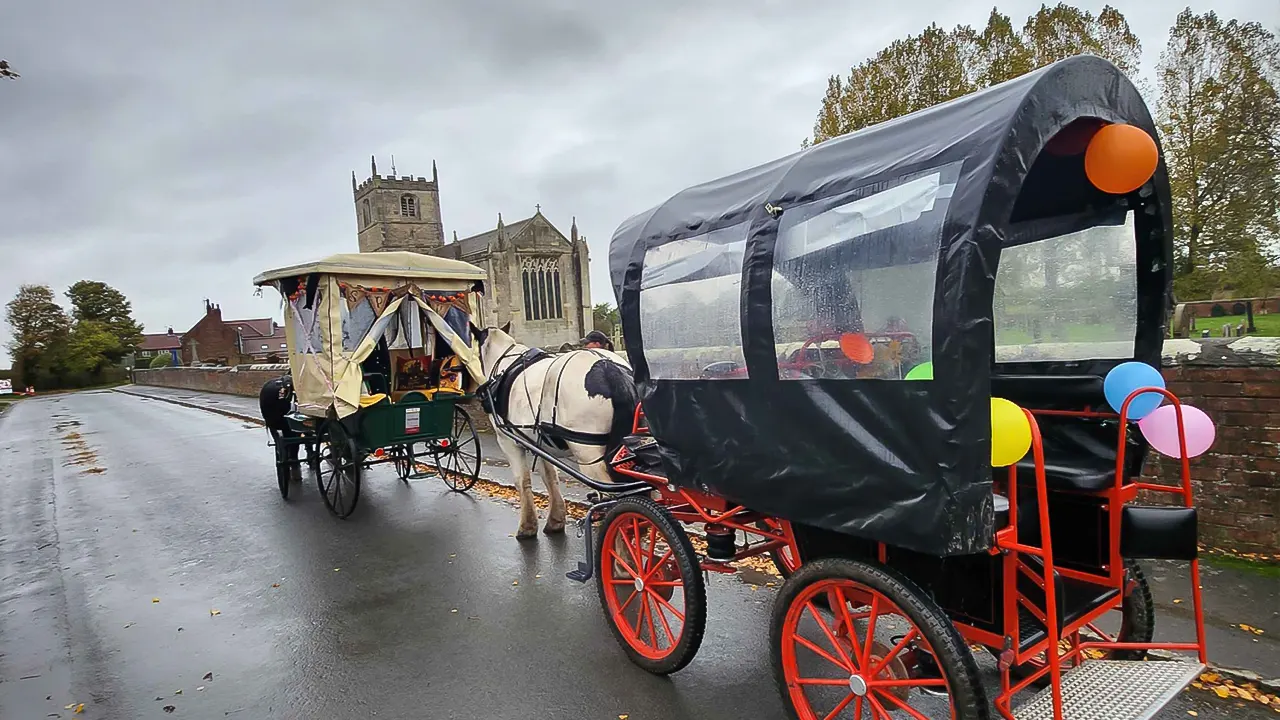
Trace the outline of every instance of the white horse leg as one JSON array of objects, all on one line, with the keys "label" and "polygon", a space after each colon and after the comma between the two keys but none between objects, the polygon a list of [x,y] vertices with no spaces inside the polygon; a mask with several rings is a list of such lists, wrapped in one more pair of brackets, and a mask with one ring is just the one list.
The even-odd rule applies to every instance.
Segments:
[{"label": "white horse leg", "polygon": [[550,506],[548,517],[544,527],[544,533],[549,535],[563,533],[566,525],[566,508],[564,499],[561,492],[559,478],[557,469],[550,463],[544,461],[541,465],[541,473],[548,495]]},{"label": "white horse leg", "polygon": [[536,538],[538,521],[531,479],[531,455],[505,436],[499,434],[497,438],[500,447],[506,456],[515,480],[520,503],[520,519],[516,536],[519,540]]}]

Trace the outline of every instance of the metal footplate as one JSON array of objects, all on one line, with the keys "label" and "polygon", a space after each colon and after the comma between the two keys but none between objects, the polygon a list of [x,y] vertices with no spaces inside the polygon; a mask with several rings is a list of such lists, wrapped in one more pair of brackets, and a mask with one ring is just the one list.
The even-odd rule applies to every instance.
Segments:
[{"label": "metal footplate", "polygon": [[[1067,720],[1147,720],[1155,715],[1204,670],[1204,665],[1198,662],[1176,661],[1138,661],[1088,660],[1078,667],[1064,671],[1062,678],[1063,717]],[[1054,720],[1052,687],[1046,687],[1036,695],[1013,711],[1015,720]]]}]

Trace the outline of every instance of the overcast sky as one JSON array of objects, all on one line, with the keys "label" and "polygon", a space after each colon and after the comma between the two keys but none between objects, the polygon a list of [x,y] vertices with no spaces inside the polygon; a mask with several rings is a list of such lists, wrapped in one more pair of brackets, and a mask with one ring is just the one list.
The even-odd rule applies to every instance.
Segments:
[{"label": "overcast sky", "polygon": [[[492,228],[500,211],[508,222],[532,214],[535,204],[567,234],[573,215],[591,244],[593,302],[613,301],[605,265],[608,240],[621,221],[682,189],[792,152],[809,132],[829,74],[846,70],[893,40],[929,24],[983,23],[994,1],[714,0],[460,0],[452,2],[286,0],[218,2],[9,0],[0,18],[0,53],[23,77],[0,85],[0,303],[8,301],[22,282],[51,284],[58,293],[78,279],[102,280],[125,292],[148,332],[186,329],[201,316],[205,297],[221,304],[225,318],[278,316],[279,301],[272,290],[255,299],[250,278],[265,269],[358,248],[349,173],[366,178],[372,153],[386,175],[393,153],[398,174],[429,175],[432,159],[438,161],[445,235],[469,235]],[[1142,73],[1151,75],[1181,1],[1114,0],[1144,44]],[[1193,9],[1280,26],[1280,0],[1190,2]],[[1020,24],[1041,2],[1002,0],[998,6]],[[1097,13],[1102,2],[1075,3]]]}]

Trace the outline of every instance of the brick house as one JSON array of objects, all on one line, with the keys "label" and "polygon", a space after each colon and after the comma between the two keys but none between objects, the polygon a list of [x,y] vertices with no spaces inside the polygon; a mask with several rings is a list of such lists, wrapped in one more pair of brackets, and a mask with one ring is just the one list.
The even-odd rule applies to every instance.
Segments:
[{"label": "brick house", "polygon": [[206,300],[206,314],[181,337],[180,354],[182,365],[211,363],[225,366],[265,361],[269,359],[282,359],[287,357],[284,328],[271,319],[223,320],[220,306]]},{"label": "brick house", "polygon": [[144,334],[142,341],[138,346],[135,355],[139,365],[147,366],[156,355],[167,354],[172,357],[172,364],[176,365],[180,363],[181,335],[175,333],[171,326],[165,333]]}]

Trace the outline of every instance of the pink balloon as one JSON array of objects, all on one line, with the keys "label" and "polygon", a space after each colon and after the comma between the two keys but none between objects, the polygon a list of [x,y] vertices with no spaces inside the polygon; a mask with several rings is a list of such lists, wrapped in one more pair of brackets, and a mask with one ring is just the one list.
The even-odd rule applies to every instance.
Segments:
[{"label": "pink balloon", "polygon": [[[1144,437],[1152,447],[1162,454],[1177,458],[1181,457],[1179,441],[1176,405],[1164,405],[1151,412],[1139,421],[1138,425]],[[1207,451],[1215,440],[1216,432],[1214,423],[1202,410],[1183,403],[1181,407],[1185,436],[1187,457],[1196,457]]]}]

